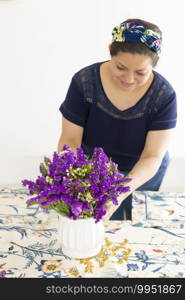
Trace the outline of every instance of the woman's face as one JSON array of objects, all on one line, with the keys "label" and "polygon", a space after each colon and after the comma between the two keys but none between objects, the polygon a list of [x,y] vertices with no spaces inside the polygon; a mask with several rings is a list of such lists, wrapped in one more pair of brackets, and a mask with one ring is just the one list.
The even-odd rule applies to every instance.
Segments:
[{"label": "woman's face", "polygon": [[116,56],[112,56],[110,61],[109,63],[110,73],[112,77],[112,78],[115,82],[122,90],[127,91],[132,91],[144,85],[151,78],[152,74],[152,61],[150,57],[145,55],[137,54],[133,54],[129,53],[119,52]]}]

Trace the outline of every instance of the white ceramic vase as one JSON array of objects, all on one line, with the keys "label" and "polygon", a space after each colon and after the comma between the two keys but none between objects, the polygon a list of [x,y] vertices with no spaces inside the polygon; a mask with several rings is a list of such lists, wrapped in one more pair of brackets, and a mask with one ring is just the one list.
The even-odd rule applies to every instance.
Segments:
[{"label": "white ceramic vase", "polygon": [[86,258],[91,257],[97,255],[100,251],[103,243],[104,237],[104,225],[102,220],[96,223],[94,218],[79,219],[75,220],[69,218],[61,215],[59,215],[58,237],[61,245],[63,253],[68,256],[74,258]]}]

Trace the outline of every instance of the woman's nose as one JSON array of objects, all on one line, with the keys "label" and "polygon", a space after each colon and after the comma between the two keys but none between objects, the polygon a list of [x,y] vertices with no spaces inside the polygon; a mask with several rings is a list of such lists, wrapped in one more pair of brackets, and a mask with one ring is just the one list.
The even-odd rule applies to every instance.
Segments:
[{"label": "woman's nose", "polygon": [[133,83],[134,81],[134,74],[132,73],[127,73],[124,78],[124,81],[126,81],[126,83]]}]

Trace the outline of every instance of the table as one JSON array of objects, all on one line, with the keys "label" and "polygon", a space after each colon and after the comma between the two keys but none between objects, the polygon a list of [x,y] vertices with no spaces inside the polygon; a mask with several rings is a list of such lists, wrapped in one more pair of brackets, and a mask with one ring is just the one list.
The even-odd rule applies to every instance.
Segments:
[{"label": "table", "polygon": [[133,221],[109,221],[105,226],[105,241],[100,255],[95,257],[82,260],[66,257],[63,253],[57,237],[58,215],[53,211],[44,211],[34,206],[26,208],[26,199],[30,198],[26,188],[19,185],[7,185],[0,187],[0,277],[11,278],[89,278],[103,277],[106,278],[110,277],[119,278],[150,278],[166,278],[168,277],[185,278],[185,206],[184,201],[185,197],[185,193],[169,193],[142,191],[135,191],[133,199]]}]

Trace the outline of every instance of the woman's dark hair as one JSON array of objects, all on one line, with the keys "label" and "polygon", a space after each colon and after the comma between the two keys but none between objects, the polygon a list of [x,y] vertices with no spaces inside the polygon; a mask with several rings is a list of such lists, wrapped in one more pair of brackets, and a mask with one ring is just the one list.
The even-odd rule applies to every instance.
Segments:
[{"label": "woman's dark hair", "polygon": [[[110,46],[110,53],[111,57],[114,56],[115,56],[119,53],[117,52],[123,52],[135,54],[141,54],[149,56],[152,60],[152,66],[154,67],[156,66],[159,59],[159,55],[155,52],[153,51],[143,43],[122,42],[118,42],[116,41],[111,43]],[[139,19],[128,19],[123,23],[128,22],[135,22],[140,23],[148,29],[153,30],[153,31],[159,33],[162,37],[162,33],[158,26],[149,22]]]}]

